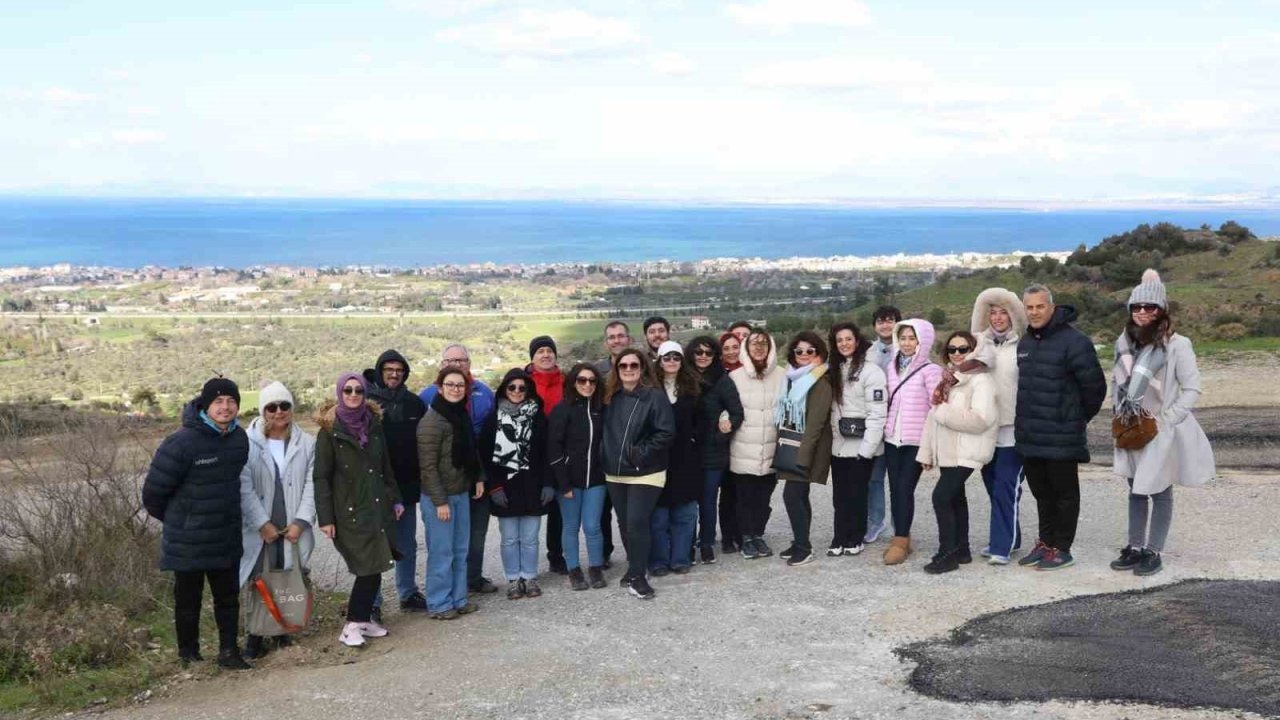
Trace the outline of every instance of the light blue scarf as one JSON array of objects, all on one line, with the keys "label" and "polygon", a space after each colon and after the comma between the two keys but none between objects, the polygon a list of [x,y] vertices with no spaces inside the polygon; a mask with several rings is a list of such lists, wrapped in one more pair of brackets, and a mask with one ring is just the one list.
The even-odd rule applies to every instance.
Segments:
[{"label": "light blue scarf", "polygon": [[786,427],[801,433],[805,432],[806,403],[808,392],[827,371],[827,365],[820,364],[793,368],[788,368],[782,380],[782,388],[781,397],[775,409],[775,426]]}]

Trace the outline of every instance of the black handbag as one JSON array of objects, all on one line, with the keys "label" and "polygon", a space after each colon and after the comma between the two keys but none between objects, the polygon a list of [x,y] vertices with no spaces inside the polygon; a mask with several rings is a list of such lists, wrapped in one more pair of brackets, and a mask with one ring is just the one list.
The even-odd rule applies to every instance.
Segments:
[{"label": "black handbag", "polygon": [[866,429],[866,422],[865,418],[848,418],[841,416],[838,421],[838,430],[841,436],[846,438],[859,439],[864,437]]},{"label": "black handbag", "polygon": [[774,472],[803,476],[807,476],[808,468],[799,464],[798,459],[799,450],[805,434],[786,428],[778,428],[777,443],[773,460],[773,468]]}]

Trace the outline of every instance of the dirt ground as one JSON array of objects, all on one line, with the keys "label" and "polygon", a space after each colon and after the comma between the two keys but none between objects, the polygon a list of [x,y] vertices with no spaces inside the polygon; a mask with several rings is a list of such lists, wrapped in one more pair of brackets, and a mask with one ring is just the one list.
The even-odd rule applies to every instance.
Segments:
[{"label": "dirt ground", "polygon": [[[685,576],[655,579],[656,600],[640,603],[615,585],[620,569],[611,571],[608,589],[572,593],[557,576],[543,575],[544,597],[512,602],[500,594],[481,597],[479,613],[448,623],[390,612],[387,619],[392,635],[363,650],[340,649],[334,638],[276,653],[253,672],[209,677],[183,683],[143,705],[109,713],[111,718],[249,718],[301,714],[316,718],[383,717],[510,718],[1014,718],[1104,720],[1127,718],[1241,718],[1249,713],[1133,705],[1098,697],[1096,702],[956,703],[918,695],[908,684],[914,665],[894,652],[909,644],[943,636],[968,621],[988,613],[1086,595],[1146,588],[1189,578],[1280,580],[1280,534],[1274,509],[1280,502],[1280,479],[1274,474],[1228,472],[1206,488],[1176,490],[1175,519],[1162,573],[1146,579],[1110,570],[1107,565],[1124,541],[1126,493],[1122,483],[1100,467],[1085,468],[1076,566],[1054,573],[976,563],[938,578],[920,570],[936,543],[936,528],[927,502],[935,477],[930,473],[921,484],[914,537],[918,550],[903,567],[880,564],[881,542],[859,557],[820,558],[811,565],[792,569],[776,558],[749,561],[735,555]],[[832,528],[829,489],[814,491],[814,543],[825,545]],[[981,485],[969,483],[974,549],[982,547],[988,516]],[[789,530],[778,492],[768,535],[775,548],[784,547]],[[343,574],[331,551],[317,553],[317,574],[339,580]],[[488,575],[499,575],[496,530],[491,530],[486,565]],[[1022,504],[1024,528],[1034,528],[1035,504],[1028,493]]]}]

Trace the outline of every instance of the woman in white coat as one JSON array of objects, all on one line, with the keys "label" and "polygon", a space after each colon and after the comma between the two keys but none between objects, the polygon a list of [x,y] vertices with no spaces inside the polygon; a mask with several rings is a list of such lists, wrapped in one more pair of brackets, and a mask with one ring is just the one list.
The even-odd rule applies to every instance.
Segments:
[{"label": "woman in white coat", "polygon": [[944,346],[948,373],[935,392],[936,402],[927,415],[916,460],[927,470],[937,466],[941,474],[931,497],[939,529],[940,550],[924,568],[927,573],[936,574],[954,571],[962,564],[970,562],[968,509],[965,486],[968,477],[991,461],[995,449],[998,418],[995,384],[986,365],[974,359],[979,352],[977,339],[970,332],[960,331],[950,334]]},{"label": "woman in white coat", "polygon": [[[315,440],[294,422],[294,400],[288,389],[277,380],[260,390],[259,405],[260,415],[251,422],[247,432],[250,442],[249,458],[241,475],[241,495],[243,552],[239,576],[241,587],[258,576],[264,563],[269,561],[274,568],[292,568],[294,561],[292,549],[285,543],[296,543],[305,569],[314,546],[315,511],[313,473],[315,454]],[[266,651],[262,636],[248,635],[244,656],[248,658],[261,657]],[[288,635],[278,637],[279,646],[288,645]]]},{"label": "woman in white coat", "polygon": [[744,558],[753,559],[774,555],[763,536],[771,511],[770,500],[777,484],[777,476],[772,466],[777,443],[776,411],[782,391],[785,371],[777,365],[776,344],[768,332],[755,328],[741,345],[740,354],[742,365],[730,374],[743,406],[744,421],[731,440],[729,476],[737,489],[737,515],[743,536],[742,551]]},{"label": "woman in white coat", "polygon": [[1216,470],[1212,449],[1203,430],[1191,413],[1201,393],[1200,377],[1191,340],[1172,331],[1165,288],[1156,270],[1148,269],[1128,299],[1129,319],[1116,344],[1113,374],[1116,415],[1135,417],[1144,411],[1155,418],[1158,432],[1143,448],[1131,450],[1114,449],[1113,470],[1130,484],[1128,535],[1129,539],[1119,558],[1111,563],[1111,568],[1144,576],[1154,574],[1162,568],[1161,554],[1171,525],[1173,507],[1172,484],[1200,487],[1214,477]]},{"label": "woman in white coat", "polygon": [[827,552],[827,556],[858,555],[863,551],[868,522],[869,486],[875,461],[884,451],[883,437],[887,411],[887,383],[884,371],[866,357],[871,345],[861,334],[857,324],[842,321],[831,328],[829,338],[832,348],[827,376],[832,385],[831,431],[833,436],[831,467],[833,511],[833,538]]}]

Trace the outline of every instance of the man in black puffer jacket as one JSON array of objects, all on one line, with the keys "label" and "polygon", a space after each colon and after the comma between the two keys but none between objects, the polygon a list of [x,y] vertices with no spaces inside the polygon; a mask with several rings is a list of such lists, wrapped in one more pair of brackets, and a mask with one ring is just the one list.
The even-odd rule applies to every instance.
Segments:
[{"label": "man in black puffer jacket", "polygon": [[207,381],[200,394],[183,408],[181,429],[165,438],[153,458],[141,494],[147,513],[163,523],[160,569],[174,572],[174,616],[179,655],[184,664],[202,659],[199,650],[199,617],[205,579],[209,580],[219,638],[218,665],[230,669],[249,669],[237,646],[239,606],[239,562],[243,553],[240,476],[249,456],[249,439],[236,420],[241,396],[234,382],[220,377]]},{"label": "man in black puffer jacket", "polygon": [[[387,444],[387,449],[405,510],[396,522],[396,546],[402,557],[395,564],[396,588],[402,611],[427,611],[426,600],[416,583],[417,515],[415,510],[421,491],[417,434],[418,421],[426,414],[426,405],[417,395],[407,390],[406,384],[411,370],[408,361],[393,348],[380,355],[372,369],[366,369],[363,374],[368,390],[368,399],[382,407],[382,424]],[[378,593],[374,598],[373,621],[381,623],[382,596]]]},{"label": "man in black puffer jacket", "polygon": [[1023,299],[1030,325],[1017,347],[1019,377],[1015,421],[1015,444],[1023,460],[1025,477],[1038,505],[1039,535],[1035,548],[1018,563],[1023,566],[1034,565],[1039,570],[1054,570],[1072,565],[1071,547],[1075,537],[1080,505],[1078,464],[1089,461],[1086,432],[1089,421],[1098,413],[1106,396],[1106,381],[1091,340],[1069,324],[1077,317],[1072,306],[1054,306],[1050,290],[1042,285],[1033,285],[1024,290]]}]

